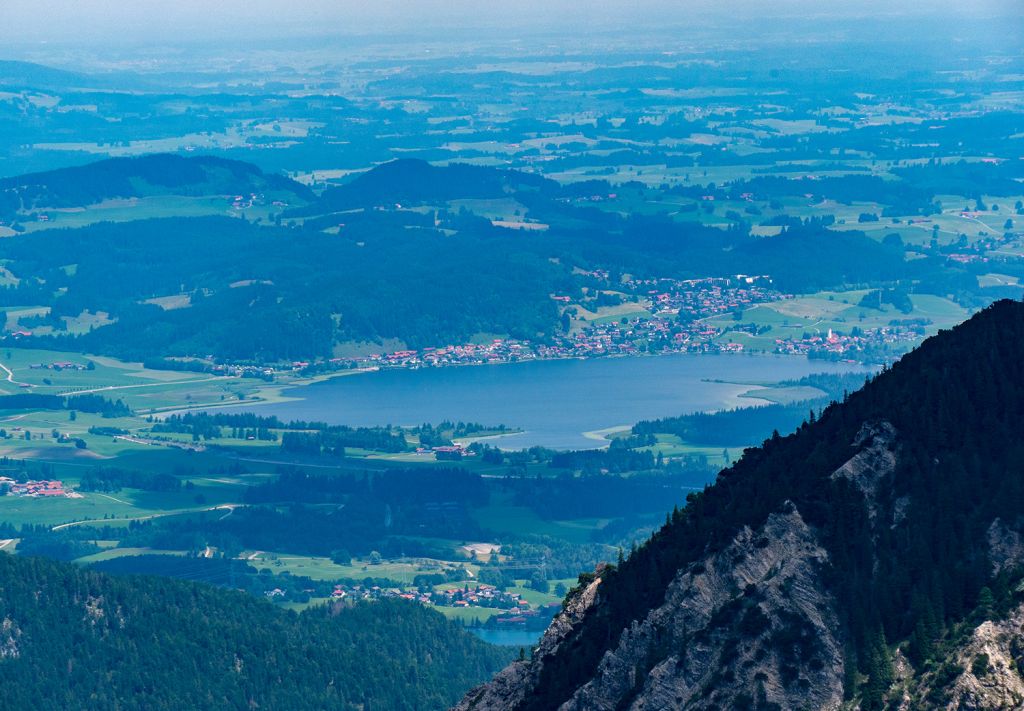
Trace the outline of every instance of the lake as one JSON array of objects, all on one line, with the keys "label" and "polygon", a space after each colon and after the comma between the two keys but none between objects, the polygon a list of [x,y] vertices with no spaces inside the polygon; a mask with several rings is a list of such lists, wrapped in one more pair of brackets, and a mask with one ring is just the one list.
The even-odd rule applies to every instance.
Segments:
[{"label": "lake", "polygon": [[522,629],[500,629],[478,628],[467,628],[476,636],[484,641],[501,646],[523,647],[528,650],[537,645],[544,631],[534,631]]},{"label": "lake", "polygon": [[472,421],[491,426],[501,424],[524,431],[490,440],[503,448],[516,449],[538,445],[555,449],[596,448],[608,443],[595,433],[611,428],[630,426],[640,420],[757,404],[763,401],[739,396],[751,388],[745,384],[764,384],[799,378],[812,373],[873,372],[869,367],[846,363],[833,363],[796,356],[728,354],[677,354],[664,356],[534,361],[514,364],[413,369],[391,369],[333,378],[300,388],[285,390],[285,395],[301,399],[259,407],[261,414],[274,414],[284,420],[320,421],[353,426],[406,425],[452,421]]}]

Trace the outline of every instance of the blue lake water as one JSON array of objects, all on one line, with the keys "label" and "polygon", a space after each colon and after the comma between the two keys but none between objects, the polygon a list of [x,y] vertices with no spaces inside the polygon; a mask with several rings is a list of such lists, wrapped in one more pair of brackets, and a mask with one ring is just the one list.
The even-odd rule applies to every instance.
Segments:
[{"label": "blue lake water", "polygon": [[522,629],[502,629],[468,628],[471,632],[484,641],[501,646],[507,646],[522,647],[528,649],[536,645],[544,631],[534,631]]},{"label": "blue lake water", "polygon": [[720,355],[680,354],[663,356],[577,360],[552,360],[490,366],[384,370],[335,378],[284,392],[287,396],[301,399],[260,407],[260,414],[274,414],[285,420],[321,421],[352,426],[411,425],[444,421],[473,421],[488,425],[502,424],[525,431],[493,440],[499,447],[516,449],[538,445],[556,449],[600,447],[607,443],[590,433],[655,418],[755,404],[761,401],[738,396],[751,388],[735,383],[767,383],[796,379],[815,372],[871,372],[867,367],[846,363],[833,363],[796,356],[725,354]]}]

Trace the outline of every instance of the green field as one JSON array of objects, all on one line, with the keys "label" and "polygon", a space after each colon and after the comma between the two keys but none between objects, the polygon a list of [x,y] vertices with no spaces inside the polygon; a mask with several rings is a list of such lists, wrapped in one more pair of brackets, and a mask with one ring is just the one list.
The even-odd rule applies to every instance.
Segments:
[{"label": "green field", "polygon": [[830,331],[849,334],[852,328],[866,329],[888,327],[892,321],[927,319],[932,322],[925,329],[929,333],[953,326],[967,318],[967,310],[947,298],[925,294],[911,294],[913,310],[905,314],[887,304],[881,309],[857,306],[867,290],[842,292],[821,292],[813,295],[753,306],[743,311],[740,322],[770,329],[759,335],[731,330],[736,322],[731,315],[711,317],[706,322],[722,329],[719,341],[742,343],[747,349],[774,350],[776,339],[801,339],[806,334],[822,336]]},{"label": "green field", "polygon": [[574,542],[586,542],[590,540],[590,534],[592,530],[604,527],[609,521],[605,519],[582,519],[567,521],[545,521],[529,508],[500,503],[490,505],[473,510],[472,515],[480,525],[496,533],[515,533],[527,531],[539,535],[546,535]]},{"label": "green field", "polygon": [[372,564],[367,560],[353,559],[352,565],[338,565],[325,557],[294,555],[286,553],[269,553],[257,551],[251,551],[240,556],[256,568],[268,568],[276,573],[286,571],[294,575],[329,581],[346,578],[360,580],[367,577],[388,578],[407,585],[411,585],[415,576],[420,574],[437,572],[445,568],[454,568],[462,565],[474,575],[479,567],[475,565],[428,559],[418,559],[408,562],[398,561],[385,561],[378,564]]},{"label": "green field", "polygon": [[737,443],[737,446],[724,447],[711,447],[685,442],[676,435],[664,434],[656,434],[656,445],[640,448],[652,451],[655,455],[660,454],[665,457],[704,456],[709,464],[720,467],[736,461],[742,454],[744,449],[750,443]]},{"label": "green field", "polygon": [[181,556],[186,555],[185,551],[162,550],[149,548],[117,547],[119,548],[111,548],[103,551],[76,559],[76,563],[86,565],[127,556],[148,555],[170,555]]},{"label": "green field", "polygon": [[258,205],[242,210],[233,207],[229,196],[193,197],[169,195],[128,199],[108,200],[102,203],[72,210],[51,210],[46,212],[48,220],[44,222],[25,222],[25,232],[31,232],[59,228],[76,228],[103,222],[124,222],[147,219],[170,217],[195,217],[219,215],[250,219],[259,218],[268,219],[275,210],[265,205]]}]

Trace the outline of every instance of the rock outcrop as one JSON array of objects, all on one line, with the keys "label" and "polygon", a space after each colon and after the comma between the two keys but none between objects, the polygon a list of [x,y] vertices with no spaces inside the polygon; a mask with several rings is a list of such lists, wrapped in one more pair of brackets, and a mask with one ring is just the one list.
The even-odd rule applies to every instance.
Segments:
[{"label": "rock outcrop", "polygon": [[927,676],[916,691],[919,698],[944,699],[937,707],[950,711],[1010,711],[1024,708],[1024,682],[1019,665],[1024,655],[1024,604],[1014,609],[1007,618],[1000,621],[985,621],[974,629],[968,641],[957,649],[947,663],[958,672],[952,682],[934,688],[935,676]]},{"label": "rock outcrop", "polygon": [[759,530],[744,529],[725,550],[680,573],[667,592],[664,604],[623,634],[616,648],[605,655],[591,680],[560,708],[564,711],[611,711],[621,707],[638,711],[737,708],[752,701],[775,703],[783,708],[836,709],[842,700],[843,657],[834,605],[820,577],[828,557],[795,508],[773,516]]},{"label": "rock outcrop", "polygon": [[[821,578],[828,556],[794,507],[787,510],[773,515],[759,530],[743,529],[727,548],[680,572],[667,591],[664,604],[622,634],[616,647],[605,654],[592,678],[561,706],[562,711],[592,711],[732,708],[759,701],[779,704],[782,708],[837,709],[842,701],[843,657],[834,604]],[[590,606],[599,603],[599,577],[571,598],[564,612],[556,618],[530,660],[516,661],[489,683],[470,692],[456,708],[460,711],[492,711],[515,708],[528,696],[549,655],[553,655]]]},{"label": "rock outcrop", "polygon": [[936,336],[840,403],[834,404],[786,437],[774,436],[721,473],[715,485],[696,495],[628,559],[576,593],[530,659],[517,662],[463,699],[459,711],[708,711],[712,709],[913,710],[1024,709],[1024,434],[1024,377],[1018,363],[1024,336],[1024,304],[1000,302],[953,331]]},{"label": "rock outcrop", "polygon": [[493,680],[470,691],[456,707],[456,711],[485,711],[516,708],[525,699],[537,682],[544,660],[557,653],[570,634],[574,626],[581,623],[586,612],[598,602],[601,579],[599,575],[570,594],[563,609],[552,621],[537,647],[533,650],[531,658],[515,661],[499,673]]},{"label": "rock outcrop", "polygon": [[997,518],[992,523],[987,532],[989,556],[995,575],[1003,570],[1024,567],[1024,542],[1019,532],[1006,526],[1002,520]]},{"label": "rock outcrop", "polygon": [[[869,517],[874,525],[878,510],[877,500],[879,487],[885,478],[894,472],[896,461],[896,447],[897,435],[894,427],[888,422],[864,424],[853,443],[860,451],[831,475],[833,479],[843,478],[852,482],[862,493],[868,506]],[[897,509],[896,518],[901,515]]]}]

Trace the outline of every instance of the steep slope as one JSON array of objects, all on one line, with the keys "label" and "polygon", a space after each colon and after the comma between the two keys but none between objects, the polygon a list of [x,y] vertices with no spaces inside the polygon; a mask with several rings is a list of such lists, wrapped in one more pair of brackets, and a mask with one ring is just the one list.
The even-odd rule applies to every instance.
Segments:
[{"label": "steep slope", "polygon": [[420,710],[444,708],[462,691],[499,667],[508,657],[505,650],[489,646],[421,606],[385,601],[343,609],[313,609],[297,616],[246,594],[156,577],[112,577],[55,562],[0,554],[0,709],[311,709]]},{"label": "steep slope", "polygon": [[310,200],[314,196],[305,186],[280,176],[264,174],[258,167],[248,163],[207,156],[184,157],[172,154],[156,154],[141,157],[108,159],[85,165],[0,179],[0,202],[8,211],[89,206],[108,199],[170,195],[195,196],[249,194],[255,192],[280,193],[302,201]]},{"label": "steep slope", "polygon": [[[585,578],[530,660],[518,662],[464,698],[458,709],[660,709],[771,708],[836,709],[849,699],[864,710],[884,708],[889,699],[905,708],[1011,708],[1021,680],[1014,667],[1024,648],[1024,636],[1018,623],[1021,513],[1024,509],[1024,374],[1018,364],[1024,337],[1024,303],[999,302],[954,330],[937,335],[840,404],[834,404],[788,437],[774,436],[742,458],[626,560]],[[984,652],[989,661],[973,664]]]}]

